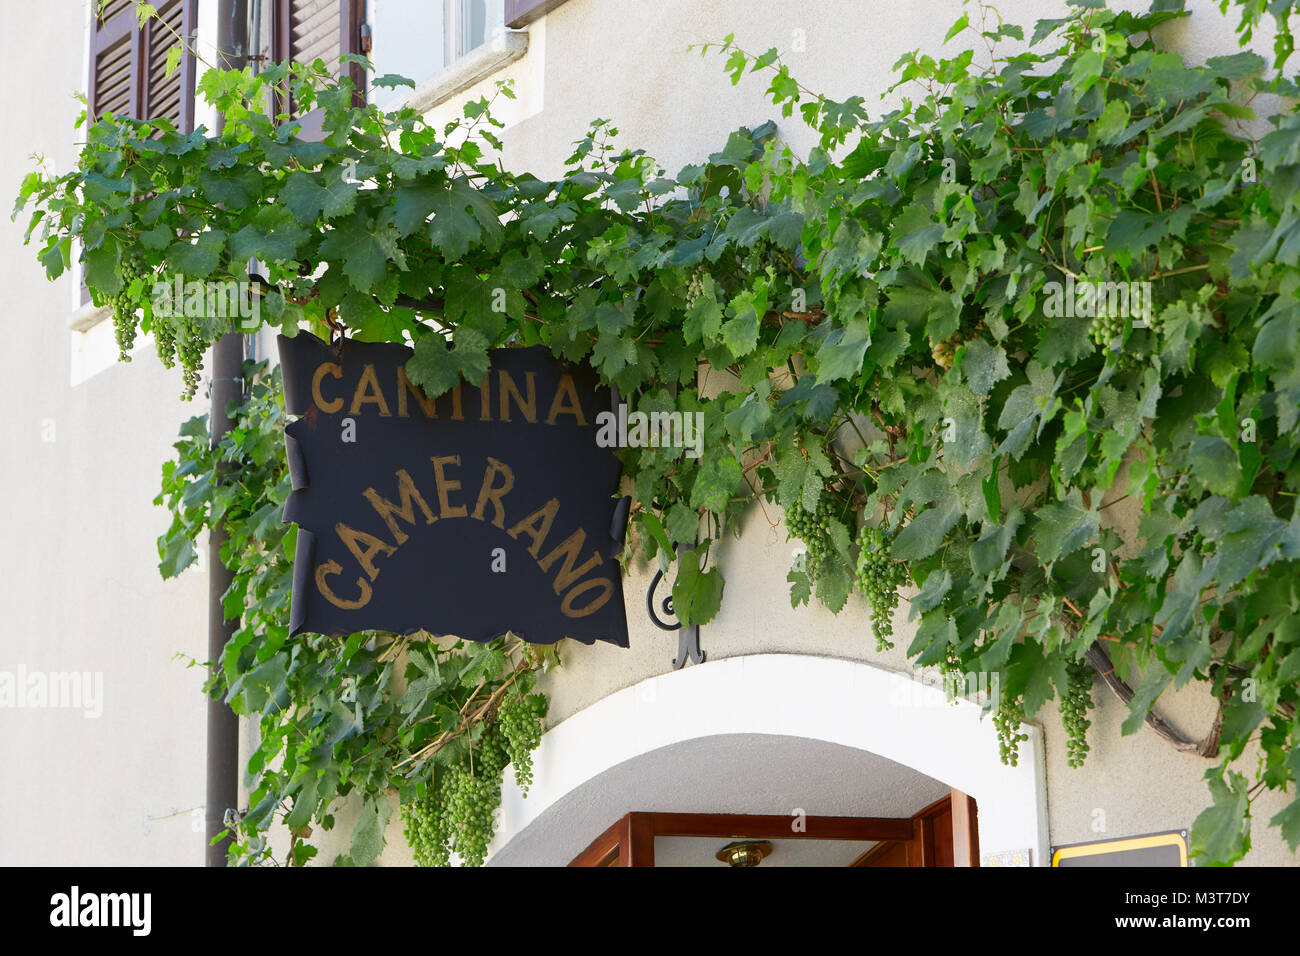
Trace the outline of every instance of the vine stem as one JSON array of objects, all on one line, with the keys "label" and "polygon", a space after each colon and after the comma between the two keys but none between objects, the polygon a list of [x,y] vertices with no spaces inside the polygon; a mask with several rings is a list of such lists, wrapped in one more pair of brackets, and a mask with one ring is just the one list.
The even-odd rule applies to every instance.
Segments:
[{"label": "vine stem", "polygon": [[[1086,658],[1107,685],[1123,703],[1128,704],[1134,696],[1132,688],[1116,674],[1110,657],[1099,643],[1095,642],[1089,647]],[[1152,711],[1148,710],[1144,719],[1147,726],[1164,739],[1174,744],[1178,750],[1186,752],[1198,751],[1202,745],[1186,737]]]},{"label": "vine stem", "polygon": [[1162,272],[1153,272],[1150,278],[1155,279],[1160,279],[1168,277],[1187,273],[1195,271],[1209,269],[1209,263],[1200,264]]},{"label": "vine stem", "polygon": [[768,443],[768,446],[761,456],[755,459],[742,468],[742,475],[746,474],[765,462],[771,456],[775,443]]}]

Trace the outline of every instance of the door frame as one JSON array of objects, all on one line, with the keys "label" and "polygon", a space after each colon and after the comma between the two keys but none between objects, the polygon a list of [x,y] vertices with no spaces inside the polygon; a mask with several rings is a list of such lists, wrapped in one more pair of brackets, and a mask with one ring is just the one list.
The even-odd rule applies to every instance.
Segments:
[{"label": "door frame", "polygon": [[979,866],[979,858],[975,800],[955,790],[909,818],[761,815],[704,813],[629,812],[611,825],[569,863],[569,867],[655,867],[655,837],[712,837],[722,839],[796,839],[876,842],[874,846],[849,864],[854,867],[873,866],[873,860],[903,844],[909,866],[939,866],[936,850],[936,827],[945,815],[950,818],[953,866]]}]

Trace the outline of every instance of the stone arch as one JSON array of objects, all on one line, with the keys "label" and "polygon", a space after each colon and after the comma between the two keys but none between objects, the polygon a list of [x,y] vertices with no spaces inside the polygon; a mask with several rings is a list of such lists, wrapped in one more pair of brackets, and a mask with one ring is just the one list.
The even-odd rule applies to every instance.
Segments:
[{"label": "stone arch", "polygon": [[[1001,764],[993,722],[980,719],[980,705],[964,700],[948,703],[943,692],[906,675],[858,661],[790,654],[761,654],[723,659],[652,677],[606,697],[548,730],[534,756],[535,780],[525,800],[507,771],[498,832],[490,849],[493,857],[551,813],[592,781],[619,766],[681,743],[719,735],[767,735],[823,741],[874,754],[973,796],[977,802],[981,853],[1031,848],[1035,865],[1049,858],[1041,731],[1027,724],[1017,767]],[[611,820],[593,821],[602,830]]]}]

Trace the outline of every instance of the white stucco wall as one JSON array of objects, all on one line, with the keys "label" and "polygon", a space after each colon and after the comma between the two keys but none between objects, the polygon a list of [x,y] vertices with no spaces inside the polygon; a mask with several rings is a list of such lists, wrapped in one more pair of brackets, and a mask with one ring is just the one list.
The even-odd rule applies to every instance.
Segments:
[{"label": "white stucco wall", "polygon": [[[0,864],[199,864],[205,847],[201,819],[190,812],[204,803],[204,672],[176,656],[206,657],[206,578],[195,569],[167,584],[158,577],[155,541],[169,517],[151,503],[180,422],[207,409],[205,400],[181,403],[179,376],[165,370],[146,347],[129,366],[115,365],[72,387],[76,336],[66,328],[76,290],[69,274],[50,284],[35,257],[37,247],[20,246],[28,217],[0,216],[0,287],[6,291],[1,317],[0,382],[5,405],[0,428],[0,590],[5,608],[0,629],[0,671],[77,671],[103,674],[103,714],[96,720],[62,709],[0,708]],[[0,3],[0,36],[13,39],[5,53],[16,77],[40,78],[12,87],[2,108],[6,134],[0,138],[0,190],[7,211],[35,152],[43,154],[50,170],[68,170],[77,158],[75,90],[84,90],[83,34],[88,0],[47,0],[39,5]]]}]

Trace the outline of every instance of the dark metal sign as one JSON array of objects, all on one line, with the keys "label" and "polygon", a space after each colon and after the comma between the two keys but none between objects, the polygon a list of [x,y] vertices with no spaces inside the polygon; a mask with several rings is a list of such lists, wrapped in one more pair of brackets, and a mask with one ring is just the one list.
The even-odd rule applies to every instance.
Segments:
[{"label": "dark metal sign", "polygon": [[598,446],[596,416],[611,406],[610,392],[587,365],[562,365],[543,347],[494,350],[486,378],[431,400],[408,381],[404,366],[412,350],[394,343],[341,342],[333,346],[308,333],[278,337],[287,411],[300,417],[285,428],[292,489],[283,520],[298,523],[290,629],[337,635],[371,629],[402,633],[423,629],[482,643],[510,631],[533,643],[551,644],[566,636],[588,644],[598,639],[626,647],[628,640],[619,563],[628,508],[616,495],[622,465],[610,449]]}]

